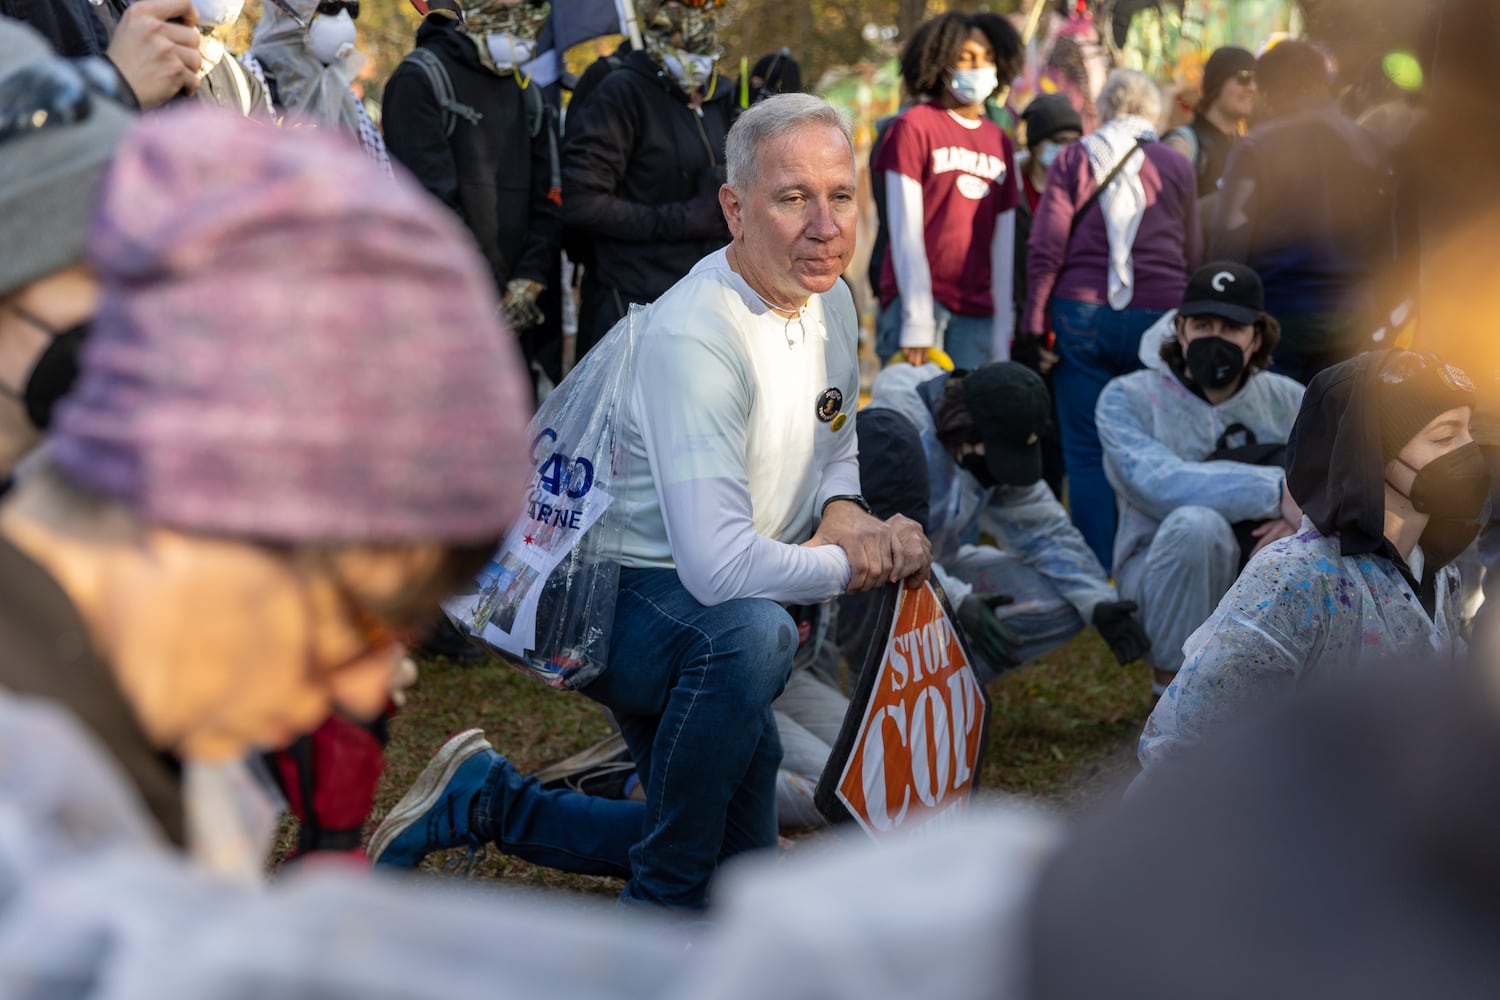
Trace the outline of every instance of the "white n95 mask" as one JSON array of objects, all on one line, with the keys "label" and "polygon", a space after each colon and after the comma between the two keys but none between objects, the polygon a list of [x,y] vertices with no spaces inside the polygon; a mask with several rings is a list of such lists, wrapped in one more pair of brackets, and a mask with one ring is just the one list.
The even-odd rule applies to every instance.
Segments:
[{"label": "white n95 mask", "polygon": [[716,54],[701,55],[674,48],[662,49],[661,56],[662,65],[679,85],[688,91],[700,88],[704,82],[712,78],[717,58]]},{"label": "white n95 mask", "polygon": [[233,23],[239,18],[244,4],[242,0],[194,0],[200,26],[206,28],[214,28],[226,26]]},{"label": "white n95 mask", "polygon": [[356,25],[347,10],[341,10],[335,15],[317,14],[307,30],[307,46],[314,56],[325,65],[332,65],[353,52],[357,37]]},{"label": "white n95 mask", "polygon": [[513,70],[530,61],[535,53],[536,41],[520,38],[508,32],[487,34],[486,43],[489,53],[497,68],[502,71]]}]

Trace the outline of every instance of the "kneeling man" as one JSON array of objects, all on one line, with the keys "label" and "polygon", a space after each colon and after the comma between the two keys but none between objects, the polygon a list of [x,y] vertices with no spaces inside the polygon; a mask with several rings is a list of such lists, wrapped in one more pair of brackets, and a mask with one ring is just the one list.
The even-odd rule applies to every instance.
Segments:
[{"label": "kneeling man", "polygon": [[783,603],[811,603],[905,579],[916,585],[927,577],[931,550],[918,524],[901,516],[878,521],[860,495],[854,423],[858,397],[857,322],[850,292],[840,280],[853,252],[857,211],[855,171],[849,123],[821,99],[801,94],[772,97],[743,114],[727,137],[728,182],[719,195],[734,240],[704,260],[644,313],[638,346],[636,387],[623,433],[632,458],[620,499],[631,510],[608,668],[583,691],[612,710],[642,776],[647,806],[645,837],[634,849],[624,899],[700,909],[717,863],[735,853],[777,844],[775,783],[781,748],[770,705],[786,683],[799,637]]}]

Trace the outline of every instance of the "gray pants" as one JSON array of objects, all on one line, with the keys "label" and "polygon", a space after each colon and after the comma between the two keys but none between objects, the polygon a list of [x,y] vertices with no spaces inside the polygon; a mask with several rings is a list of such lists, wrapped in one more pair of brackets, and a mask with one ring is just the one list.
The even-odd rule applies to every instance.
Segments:
[{"label": "gray pants", "polygon": [[772,705],[782,743],[783,757],[778,773],[776,790],[778,822],[783,831],[822,827],[826,822],[816,809],[813,800],[817,784],[826,765],[848,709],[849,698],[809,669],[795,669],[784,691]]},{"label": "gray pants", "polygon": [[1145,554],[1135,556],[1119,569],[1116,582],[1121,597],[1139,604],[1142,621],[1153,645],[1146,661],[1155,669],[1176,673],[1183,665],[1183,646],[1188,637],[1208,618],[1238,576],[1240,550],[1231,525],[1222,515],[1207,507],[1189,506],[1174,510],[1162,523]]}]

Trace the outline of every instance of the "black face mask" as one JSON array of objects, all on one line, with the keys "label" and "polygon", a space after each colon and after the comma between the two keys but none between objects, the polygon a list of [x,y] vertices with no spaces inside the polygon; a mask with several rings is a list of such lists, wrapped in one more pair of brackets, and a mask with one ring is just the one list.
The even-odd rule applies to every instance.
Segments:
[{"label": "black face mask", "polygon": [[0,394],[8,395],[22,404],[31,423],[39,430],[47,430],[54,406],[72,387],[78,376],[77,358],[82,344],[88,333],[88,323],[81,323],[62,331],[56,331],[28,312],[12,307],[16,314],[29,324],[46,333],[50,341],[28,374],[24,387],[19,392],[0,383]]},{"label": "black face mask", "polygon": [[998,485],[988,466],[986,456],[976,453],[971,453],[963,457],[959,462],[960,467],[972,474],[985,489],[992,488]]},{"label": "black face mask", "polygon": [[1192,340],[1187,344],[1184,354],[1186,368],[1194,382],[1203,389],[1220,390],[1235,384],[1245,370],[1245,361],[1242,349],[1237,345],[1221,337],[1209,336]]},{"label": "black face mask", "polygon": [[[1424,553],[1434,568],[1444,566],[1464,551],[1478,534],[1491,489],[1491,477],[1482,452],[1477,444],[1469,443],[1432,461],[1416,472],[1410,493],[1405,495],[1417,512],[1428,515],[1429,521],[1420,538]],[[1394,460],[1409,468],[1414,468],[1399,458]]]}]

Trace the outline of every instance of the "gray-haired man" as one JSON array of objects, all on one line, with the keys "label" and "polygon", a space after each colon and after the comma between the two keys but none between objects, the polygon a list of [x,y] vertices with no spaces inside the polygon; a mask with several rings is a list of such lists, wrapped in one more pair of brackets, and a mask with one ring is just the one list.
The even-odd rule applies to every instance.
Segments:
[{"label": "gray-haired man", "polygon": [[839,280],[853,252],[856,209],[853,153],[846,119],[824,101],[804,95],[780,95],[747,110],[728,135],[728,181],[719,196],[734,242],[701,261],[650,308],[642,320],[637,380],[624,436],[633,459],[621,499],[635,512],[627,532],[609,667],[583,691],[612,709],[642,776],[647,798],[646,838],[631,851],[632,875],[623,898],[679,907],[704,907],[708,882],[721,858],[776,843],[775,777],[782,750],[770,706],[785,684],[797,645],[796,630],[782,603],[810,603],[904,579],[925,580],[931,549],[917,524],[902,517],[878,521],[860,498],[854,418],[858,395],[857,324],[850,293]]}]

